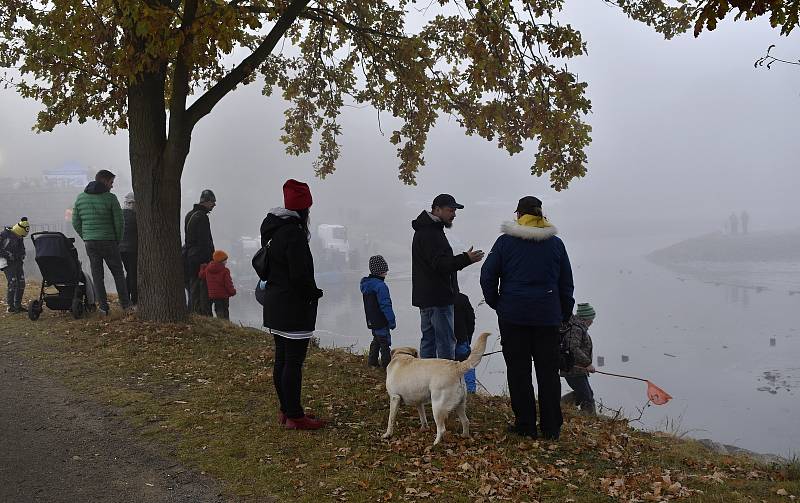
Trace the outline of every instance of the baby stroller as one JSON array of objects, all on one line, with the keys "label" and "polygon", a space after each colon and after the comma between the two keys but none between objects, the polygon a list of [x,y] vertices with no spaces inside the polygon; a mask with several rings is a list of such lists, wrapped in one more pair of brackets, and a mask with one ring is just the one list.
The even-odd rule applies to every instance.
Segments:
[{"label": "baby stroller", "polygon": [[75,319],[81,318],[85,312],[95,310],[95,301],[93,285],[82,270],[74,244],[75,238],[68,238],[60,232],[39,232],[31,235],[36,255],[35,259],[42,274],[42,284],[39,298],[30,303],[28,311],[29,318],[33,321],[37,320],[42,312],[45,304],[50,310],[70,311]]}]

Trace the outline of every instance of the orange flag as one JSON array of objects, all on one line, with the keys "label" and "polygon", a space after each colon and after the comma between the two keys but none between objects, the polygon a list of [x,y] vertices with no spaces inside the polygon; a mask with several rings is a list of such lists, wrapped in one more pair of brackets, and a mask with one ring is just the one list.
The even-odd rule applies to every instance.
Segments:
[{"label": "orange flag", "polygon": [[648,380],[647,383],[647,394],[648,398],[653,404],[658,405],[663,405],[667,403],[672,397],[666,392]]}]

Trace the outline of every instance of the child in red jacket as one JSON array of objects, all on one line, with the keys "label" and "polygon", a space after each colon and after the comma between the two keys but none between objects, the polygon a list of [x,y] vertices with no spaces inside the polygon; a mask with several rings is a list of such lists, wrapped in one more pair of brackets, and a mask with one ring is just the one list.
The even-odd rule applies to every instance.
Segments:
[{"label": "child in red jacket", "polygon": [[199,277],[207,283],[208,296],[212,304],[217,317],[224,319],[229,319],[229,298],[236,295],[236,290],[234,287],[229,270],[225,264],[228,258],[227,254],[221,250],[216,250],[213,254],[213,259],[210,263],[202,265],[199,272]]}]

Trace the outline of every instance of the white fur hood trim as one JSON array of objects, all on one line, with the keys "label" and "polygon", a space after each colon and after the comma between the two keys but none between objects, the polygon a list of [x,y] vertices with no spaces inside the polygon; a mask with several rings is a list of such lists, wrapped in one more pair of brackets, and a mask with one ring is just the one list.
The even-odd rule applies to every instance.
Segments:
[{"label": "white fur hood trim", "polygon": [[542,228],[538,227],[524,226],[512,221],[502,223],[501,228],[501,232],[505,234],[527,240],[542,241],[554,236],[558,233],[557,228],[553,226]]}]

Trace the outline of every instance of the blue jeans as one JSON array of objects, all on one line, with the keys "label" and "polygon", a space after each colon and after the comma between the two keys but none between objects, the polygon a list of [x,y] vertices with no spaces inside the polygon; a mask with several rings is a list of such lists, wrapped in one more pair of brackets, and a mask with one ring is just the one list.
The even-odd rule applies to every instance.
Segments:
[{"label": "blue jeans", "polygon": [[454,305],[420,308],[422,337],[420,344],[420,358],[437,358],[455,360],[455,353],[456,341],[454,333]]}]

